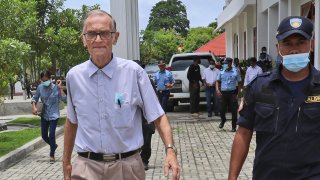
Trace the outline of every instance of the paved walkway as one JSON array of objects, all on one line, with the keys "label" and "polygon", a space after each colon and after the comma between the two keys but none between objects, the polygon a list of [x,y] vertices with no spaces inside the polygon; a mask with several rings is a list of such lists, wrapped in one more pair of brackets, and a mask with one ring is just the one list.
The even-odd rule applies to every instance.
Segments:
[{"label": "paved walkway", "polygon": [[[191,117],[189,113],[185,112],[179,113],[168,113],[173,129],[175,143],[178,150],[178,158],[182,167],[181,179],[188,180],[210,180],[214,179],[221,180],[227,179],[230,154],[233,138],[235,133],[230,132],[232,123],[228,120],[223,131],[218,128],[219,121],[217,117],[211,118],[207,118],[205,113],[198,118]],[[0,172],[0,179],[48,179],[59,180],[63,179],[62,170],[62,161],[63,135],[56,139],[59,145],[56,156],[57,161],[54,165],[49,164],[48,160],[49,146],[41,148],[28,155],[24,160],[4,171]],[[156,180],[171,179],[163,177],[163,162],[165,154],[163,144],[157,133],[153,136],[152,143],[152,155],[149,164],[150,168],[146,173],[146,179],[151,180]],[[245,163],[239,179],[252,179],[252,167],[254,155],[255,144],[253,139],[249,152],[248,157]]]}]

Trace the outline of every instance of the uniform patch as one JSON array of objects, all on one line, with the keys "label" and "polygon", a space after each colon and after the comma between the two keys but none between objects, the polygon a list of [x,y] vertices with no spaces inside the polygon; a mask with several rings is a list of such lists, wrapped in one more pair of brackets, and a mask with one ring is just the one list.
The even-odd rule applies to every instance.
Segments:
[{"label": "uniform patch", "polygon": [[302,19],[297,18],[293,18],[291,19],[290,20],[290,24],[293,28],[297,28],[301,26],[302,22]]},{"label": "uniform patch", "polygon": [[308,96],[306,100],[305,99],[305,103],[320,103],[320,96]]}]

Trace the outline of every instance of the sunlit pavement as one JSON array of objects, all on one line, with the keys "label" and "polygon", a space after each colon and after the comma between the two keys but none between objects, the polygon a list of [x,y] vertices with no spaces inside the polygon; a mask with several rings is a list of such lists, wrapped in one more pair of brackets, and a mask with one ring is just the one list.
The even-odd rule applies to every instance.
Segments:
[{"label": "sunlit pavement", "polygon": [[[208,179],[227,179],[230,155],[233,138],[235,133],[231,132],[231,120],[227,121],[224,128],[221,131],[218,127],[221,118],[215,117],[207,118],[207,113],[203,112],[199,117],[191,116],[183,106],[175,112],[167,114],[170,119],[173,130],[175,145],[178,151],[178,157],[181,167],[181,179],[189,180]],[[35,151],[28,155],[24,160],[4,171],[0,172],[0,179],[63,179],[62,170],[63,135],[57,139],[59,146],[57,150],[56,157],[57,162],[53,164],[49,164],[49,145]],[[163,164],[165,155],[164,146],[157,132],[152,139],[152,154],[149,165],[149,170],[146,171],[146,179],[160,180],[163,179],[171,179],[171,177],[166,178],[163,174]],[[254,156],[255,142],[255,137],[253,137],[248,156],[241,173],[239,179],[252,179],[252,169]],[[230,119],[230,114],[228,114],[226,119]],[[74,152],[73,158],[76,156]]]}]

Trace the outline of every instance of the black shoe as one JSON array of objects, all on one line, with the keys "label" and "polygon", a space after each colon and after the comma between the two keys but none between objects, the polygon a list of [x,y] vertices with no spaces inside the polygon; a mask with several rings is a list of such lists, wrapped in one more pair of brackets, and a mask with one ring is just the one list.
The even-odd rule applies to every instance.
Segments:
[{"label": "black shoe", "polygon": [[143,162],[144,166],[144,170],[148,170],[149,168],[148,167],[148,163]]},{"label": "black shoe", "polygon": [[215,116],[220,116],[219,113],[215,113]]},{"label": "black shoe", "polygon": [[236,132],[236,128],[232,128],[231,132]]},{"label": "black shoe", "polygon": [[208,117],[212,117],[212,114],[210,113],[209,112]]},{"label": "black shoe", "polygon": [[224,122],[222,122],[219,124],[219,128],[222,129],[224,126]]},{"label": "black shoe", "polygon": [[52,164],[56,163],[55,162],[55,158],[54,157],[50,157],[49,163]]}]

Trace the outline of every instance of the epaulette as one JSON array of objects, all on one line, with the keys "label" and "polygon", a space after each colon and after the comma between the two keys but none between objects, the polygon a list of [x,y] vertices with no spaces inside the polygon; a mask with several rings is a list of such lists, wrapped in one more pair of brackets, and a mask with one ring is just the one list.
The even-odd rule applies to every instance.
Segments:
[{"label": "epaulette", "polygon": [[271,72],[269,71],[267,72],[265,72],[261,74],[258,74],[257,77],[265,77],[271,75]]}]

